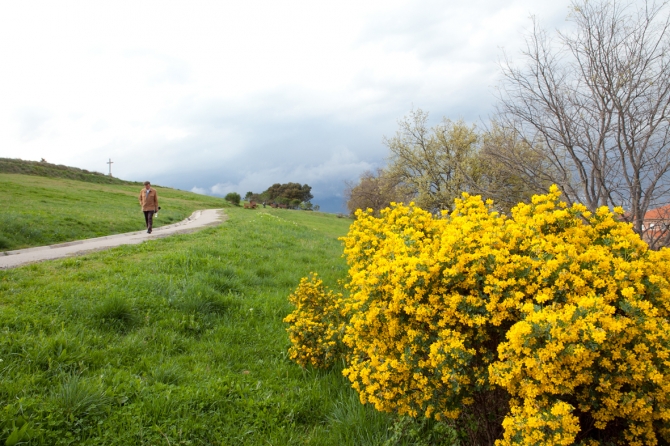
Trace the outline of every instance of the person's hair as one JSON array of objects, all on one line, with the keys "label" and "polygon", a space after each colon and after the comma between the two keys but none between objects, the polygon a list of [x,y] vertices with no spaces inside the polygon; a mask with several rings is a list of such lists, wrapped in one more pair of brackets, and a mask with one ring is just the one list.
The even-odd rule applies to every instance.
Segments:
[{"label": "person's hair", "polygon": [[151,183],[149,181],[145,181],[143,184],[145,185],[149,185]]}]

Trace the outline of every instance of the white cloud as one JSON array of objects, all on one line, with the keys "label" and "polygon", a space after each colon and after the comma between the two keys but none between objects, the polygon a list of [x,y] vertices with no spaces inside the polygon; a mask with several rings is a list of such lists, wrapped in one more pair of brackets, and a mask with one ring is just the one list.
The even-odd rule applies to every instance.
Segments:
[{"label": "white cloud", "polygon": [[346,180],[382,163],[386,151],[380,139],[395,132],[396,122],[414,106],[428,110],[436,120],[443,115],[474,121],[487,116],[494,103],[490,88],[496,81],[501,47],[514,54],[521,45],[521,33],[533,11],[553,26],[564,22],[569,0],[539,3],[531,0],[448,2],[433,0],[313,1],[183,2],[144,1],[90,2],[29,1],[4,3],[0,23],[0,56],[0,98],[0,156],[49,161],[105,172],[107,158],[113,158],[115,176],[137,180],[151,179],[162,184],[219,194],[263,190],[274,182],[301,181],[312,185],[318,193],[337,195]]},{"label": "white cloud", "polygon": [[21,141],[26,142],[32,141],[43,136],[48,129],[47,124],[53,115],[47,111],[35,108],[21,110],[18,114],[17,118],[19,130],[19,136]]},{"label": "white cloud", "polygon": [[218,183],[210,187],[211,194],[217,195],[224,196],[232,192],[237,192],[236,185],[229,183]]},{"label": "white cloud", "polygon": [[208,191],[206,189],[194,186],[189,190],[194,193],[204,195],[208,195]]}]

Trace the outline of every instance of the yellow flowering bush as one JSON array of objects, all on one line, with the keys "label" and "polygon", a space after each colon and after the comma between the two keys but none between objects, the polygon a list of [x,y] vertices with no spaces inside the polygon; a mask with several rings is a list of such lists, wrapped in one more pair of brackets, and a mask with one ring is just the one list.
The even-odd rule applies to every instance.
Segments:
[{"label": "yellow flowering bush", "polygon": [[350,267],[346,298],[320,291],[338,301],[329,307],[341,321],[309,339],[309,350],[318,350],[320,342],[345,343],[338,353],[346,355],[345,374],[359,393],[362,403],[371,403],[379,410],[414,416],[460,419],[466,414],[492,412],[499,431],[487,434],[498,438],[496,444],[564,445],[577,443],[595,445],[601,441],[638,445],[670,441],[670,323],[670,250],[651,251],[631,228],[605,207],[592,214],[581,204],[569,206],[560,201],[560,192],[553,186],[548,194],[534,197],[531,204],[518,204],[508,218],[495,212],[491,203],[466,194],[456,202],[454,212],[436,217],[414,206],[393,205],[378,217],[361,211],[346,237],[344,253]]},{"label": "yellow flowering bush", "polygon": [[295,306],[295,310],[283,320],[289,324],[288,332],[292,345],[289,350],[289,357],[304,368],[308,365],[319,368],[325,368],[331,366],[334,361],[342,357],[343,346],[341,340],[344,320],[339,311],[342,295],[327,291],[317,274],[313,273],[309,278],[303,278],[295,292],[289,296],[289,301]]}]

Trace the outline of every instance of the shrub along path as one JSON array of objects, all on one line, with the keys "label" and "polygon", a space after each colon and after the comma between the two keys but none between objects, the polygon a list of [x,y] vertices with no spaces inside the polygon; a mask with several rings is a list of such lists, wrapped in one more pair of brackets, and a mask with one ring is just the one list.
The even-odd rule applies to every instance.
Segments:
[{"label": "shrub along path", "polygon": [[225,219],[222,209],[208,209],[194,212],[190,217],[176,224],[155,228],[151,235],[144,231],[138,231],[59,244],[4,252],[0,257],[0,269],[5,269],[36,262],[61,258],[91,251],[95,251],[128,244],[137,244],[147,240],[165,237],[173,234],[189,232],[219,223]]}]

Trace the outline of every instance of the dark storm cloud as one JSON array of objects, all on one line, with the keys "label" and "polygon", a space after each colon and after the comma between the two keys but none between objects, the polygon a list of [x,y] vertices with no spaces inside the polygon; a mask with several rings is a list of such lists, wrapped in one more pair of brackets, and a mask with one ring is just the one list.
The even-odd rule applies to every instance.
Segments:
[{"label": "dark storm cloud", "polygon": [[256,110],[232,113],[228,104],[210,104],[200,109],[191,110],[188,120],[193,124],[191,136],[160,148],[161,153],[182,157],[180,163],[159,173],[156,177],[157,183],[210,194],[223,195],[234,190],[242,194],[248,191],[260,192],[274,183],[295,182],[313,186],[314,202],[338,200],[335,212],[339,210],[344,181],[356,179],[361,173],[383,162],[386,151],[381,142],[385,122],[351,121],[341,119],[337,116],[292,116],[280,113],[260,113]]}]

